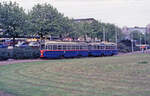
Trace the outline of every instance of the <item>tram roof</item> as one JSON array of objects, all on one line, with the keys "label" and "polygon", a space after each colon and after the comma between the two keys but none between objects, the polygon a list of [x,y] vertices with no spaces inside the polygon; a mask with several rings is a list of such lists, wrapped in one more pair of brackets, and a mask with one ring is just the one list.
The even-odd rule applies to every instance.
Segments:
[{"label": "tram roof", "polygon": [[86,44],[88,43],[82,42],[67,42],[55,41],[47,41],[49,42],[45,42],[45,44]]},{"label": "tram roof", "polygon": [[95,45],[116,45],[116,43],[108,42],[92,42],[94,43],[90,43],[88,44]]},{"label": "tram roof", "polygon": [[90,44],[91,45],[116,45],[116,43],[108,42],[93,42],[89,43],[83,42],[71,42],[57,41],[46,41],[45,44],[67,44],[65,45],[70,44],[81,45],[85,44],[84,45]]}]

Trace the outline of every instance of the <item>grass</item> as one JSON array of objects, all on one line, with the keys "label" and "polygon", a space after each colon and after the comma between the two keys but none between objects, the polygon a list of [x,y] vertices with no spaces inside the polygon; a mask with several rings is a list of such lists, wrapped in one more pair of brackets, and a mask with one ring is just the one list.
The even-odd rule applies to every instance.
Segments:
[{"label": "grass", "polygon": [[13,94],[17,96],[149,96],[150,92],[150,55],[146,54],[141,54],[137,55],[123,56],[105,57],[91,58],[69,59],[52,60],[36,62],[28,63],[23,63],[10,65],[0,66],[0,90]]}]

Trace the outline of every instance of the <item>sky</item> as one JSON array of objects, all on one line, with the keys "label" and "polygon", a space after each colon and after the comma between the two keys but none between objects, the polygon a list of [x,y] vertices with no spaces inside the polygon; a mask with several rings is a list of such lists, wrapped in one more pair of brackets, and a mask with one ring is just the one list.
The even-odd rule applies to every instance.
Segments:
[{"label": "sky", "polygon": [[31,9],[35,4],[40,3],[48,3],[52,5],[54,7],[58,9],[58,11],[64,14],[64,16],[68,16],[69,18],[80,19],[89,18],[93,18],[99,21],[107,23],[112,23],[120,27],[126,26],[128,27],[132,27],[136,26],[143,27],[150,23],[150,0],[0,0],[1,1],[13,1],[18,2],[20,6],[24,7],[26,10],[27,11]]}]

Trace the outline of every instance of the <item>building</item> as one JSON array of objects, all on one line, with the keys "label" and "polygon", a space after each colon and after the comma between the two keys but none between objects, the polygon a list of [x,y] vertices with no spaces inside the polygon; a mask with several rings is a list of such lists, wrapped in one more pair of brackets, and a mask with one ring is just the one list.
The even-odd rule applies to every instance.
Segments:
[{"label": "building", "polygon": [[124,27],[122,28],[122,32],[126,35],[126,39],[130,39],[129,40],[131,39],[130,34],[130,33],[135,31],[139,32],[143,34],[148,33],[150,33],[150,24],[145,27],[136,27],[138,26],[132,27]]},{"label": "building", "polygon": [[83,19],[73,19],[74,22],[87,23],[92,23],[93,21],[97,21],[93,18],[87,18]]},{"label": "building", "polygon": [[146,27],[147,34],[148,33],[150,33],[150,25],[149,23]]}]

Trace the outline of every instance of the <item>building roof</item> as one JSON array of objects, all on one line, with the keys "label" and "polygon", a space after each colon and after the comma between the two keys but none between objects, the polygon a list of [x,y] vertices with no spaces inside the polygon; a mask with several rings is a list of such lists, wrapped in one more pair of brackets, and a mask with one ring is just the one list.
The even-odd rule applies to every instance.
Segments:
[{"label": "building roof", "polygon": [[85,18],[83,19],[74,19],[73,21],[79,22],[82,21],[97,21],[93,18]]}]

